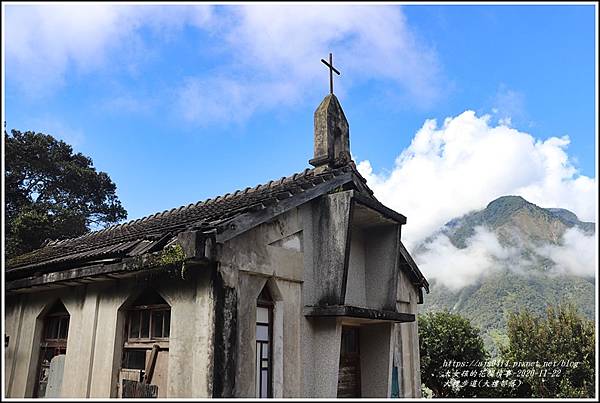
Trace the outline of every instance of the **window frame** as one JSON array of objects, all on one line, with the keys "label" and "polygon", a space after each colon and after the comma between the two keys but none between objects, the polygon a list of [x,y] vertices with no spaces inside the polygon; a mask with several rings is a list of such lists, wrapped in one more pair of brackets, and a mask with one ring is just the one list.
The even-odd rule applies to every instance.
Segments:
[{"label": "window frame", "polygon": [[[273,312],[275,304],[266,285],[261,292],[257,300],[256,308],[266,308],[268,311],[268,322],[259,322],[257,315],[255,321],[255,373],[255,385],[258,384],[258,390],[255,390],[256,398],[273,398],[273,316]],[[262,363],[263,359],[261,354],[260,360],[261,360],[260,367],[257,361],[259,356],[258,349],[260,344],[267,344],[268,348],[267,361],[267,390],[266,396],[261,396],[262,392],[262,382],[263,370]],[[266,342],[256,340],[256,331],[259,325],[266,325],[268,329],[268,341]],[[261,373],[257,373],[259,369]]]},{"label": "window frame", "polygon": [[[62,303],[57,303],[52,309],[50,313],[46,314],[43,319],[42,331],[38,354],[38,362],[33,394],[33,398],[40,398],[40,392],[42,384],[44,384],[44,398],[48,381],[43,379],[45,369],[49,368],[51,359],[60,354],[66,354],[68,337],[70,324],[70,315]],[[56,337],[48,337],[50,326],[53,321],[57,321],[56,332]],[[64,338],[60,336],[63,323],[65,326]],[[48,356],[47,352],[52,351],[52,357],[45,363]]]},{"label": "window frame", "polygon": [[[148,289],[140,294],[137,300],[130,306],[123,309],[125,317],[125,323],[123,327],[123,344],[121,356],[120,370],[139,370],[140,380],[145,376],[146,369],[151,352],[154,346],[158,344],[158,351],[169,351],[169,346],[171,319],[171,306],[154,290]],[[130,354],[135,354],[140,353],[144,354],[144,364],[143,368],[133,368]],[[157,313],[161,313],[161,334],[157,337],[154,333],[153,324]],[[141,337],[143,333],[142,324],[144,312],[146,313],[148,322],[148,337]],[[137,337],[129,337],[133,334],[131,328],[137,314]],[[152,303],[143,303],[146,299],[154,301]],[[119,380],[119,387],[120,389],[122,380]]]},{"label": "window frame", "polygon": [[[171,319],[170,315],[171,311],[171,307],[167,304],[155,304],[151,305],[139,305],[131,307],[126,310],[125,343],[126,348],[129,344],[146,343],[152,343],[158,341],[168,342],[170,335],[170,331]],[[161,336],[158,337],[154,335],[153,323],[156,312],[162,313]],[[148,337],[142,337],[142,327],[143,313],[148,311]],[[132,337],[132,332],[133,314],[139,314],[137,337]]]}]

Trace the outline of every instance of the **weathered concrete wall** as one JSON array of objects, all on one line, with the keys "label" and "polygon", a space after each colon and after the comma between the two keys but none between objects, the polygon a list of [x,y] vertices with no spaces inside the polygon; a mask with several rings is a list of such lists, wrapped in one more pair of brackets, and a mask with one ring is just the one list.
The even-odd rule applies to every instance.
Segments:
[{"label": "weathered concrete wall", "polygon": [[367,229],[365,232],[366,248],[366,267],[365,271],[366,293],[367,307],[375,309],[394,310],[396,306],[397,262],[398,257],[397,248],[397,244],[399,240],[399,235],[398,226],[394,225],[383,225]]},{"label": "weathered concrete wall", "polygon": [[[349,229],[349,221],[351,217],[350,202],[351,192],[340,192],[303,206],[299,209],[304,235],[304,273],[301,293],[302,297],[300,307],[307,305],[311,306],[327,303],[343,303],[343,281],[346,249],[350,246],[348,241]],[[300,391],[302,397],[314,397],[333,398],[337,397],[337,389],[342,323],[335,318],[317,318],[307,319],[300,315],[301,374]]]},{"label": "weathered concrete wall", "polygon": [[[301,312],[304,305],[317,304],[333,294],[341,299],[345,259],[347,245],[350,192],[341,192],[282,215],[224,244],[220,250],[219,261],[231,271],[237,271],[238,308],[237,321],[238,330],[235,397],[254,397],[256,393],[255,386],[255,325],[257,297],[268,279],[271,292],[276,301],[274,327],[274,374],[273,391],[275,397],[336,397],[341,333],[341,325],[334,319],[323,319],[307,320]],[[290,240],[297,234],[302,235],[302,242]],[[278,351],[278,339],[281,346],[281,355]]]},{"label": "weathered concrete wall", "polygon": [[4,352],[5,356],[4,381],[3,383],[6,396],[10,396],[10,392],[12,388],[14,368],[17,362],[15,358],[18,350],[18,348],[23,316],[22,315],[22,305],[19,297],[12,297],[8,296],[5,301],[5,318],[4,327],[5,335],[9,335],[9,343]]},{"label": "weathered concrete wall", "polygon": [[413,397],[421,397],[421,383],[420,360],[419,335],[418,332],[418,321],[407,324],[409,325],[412,338],[412,356],[413,368],[412,375]]},{"label": "weathered concrete wall", "polygon": [[404,323],[396,325],[397,327],[396,332],[398,356],[400,360],[399,373],[399,380],[400,396],[405,397],[421,397],[420,387],[421,383],[420,376],[419,350],[418,343],[417,322],[411,323]]},{"label": "weathered concrete wall", "polygon": [[362,397],[390,397],[391,389],[391,378],[394,342],[393,333],[393,324],[389,323],[382,323],[380,324],[372,324],[361,326],[360,331],[360,354],[361,376],[361,391]]},{"label": "weathered concrete wall", "polygon": [[94,362],[94,351],[97,329],[99,293],[98,287],[93,285],[74,288],[69,295],[65,296],[63,302],[70,315],[69,328],[67,344],[67,352],[65,360],[64,379],[69,380],[62,385],[62,397],[89,397],[89,388],[91,381],[91,372]]},{"label": "weathered concrete wall", "polygon": [[[30,295],[15,296],[8,299],[6,309],[7,317],[5,333],[10,336],[9,346],[6,351],[5,364],[5,372],[8,379],[5,391],[7,397],[29,397],[33,395],[34,381],[39,351],[39,342],[41,335],[41,325],[38,320],[39,315],[43,312],[45,306],[56,299],[56,294],[47,293],[42,298],[34,298]],[[8,321],[9,317],[13,319]]]},{"label": "weathered concrete wall", "polygon": [[342,326],[336,318],[314,318],[303,322],[303,342],[302,357],[304,380],[303,396],[309,398],[333,398],[337,397],[337,389],[339,366],[341,335]]},{"label": "weathered concrete wall", "polygon": [[[336,230],[330,224],[327,230],[323,229],[325,220],[320,215],[343,219],[352,220],[352,210],[339,208],[333,210],[324,202],[312,204],[312,209],[303,209],[305,241],[304,245],[305,271],[302,291],[305,305],[316,305],[326,303],[340,303],[334,298],[322,298],[327,295],[336,297],[335,281],[344,271],[341,261],[343,240],[347,241],[344,247],[349,247],[345,297],[342,303],[375,309],[396,310],[398,263],[397,248],[400,232],[399,226],[386,224],[376,225],[352,224],[349,243],[343,230]],[[304,397],[336,397],[341,335],[341,322],[332,318],[321,318],[304,321],[302,335],[302,356],[304,360]],[[361,325],[361,372],[364,376],[365,386],[362,392],[365,397],[385,397],[391,394],[391,375],[395,340],[392,323]],[[337,202],[341,201],[346,193],[342,192],[327,197],[338,196]],[[326,253],[331,253],[341,258],[332,260]],[[334,242],[325,238],[336,237]],[[336,255],[336,247],[341,251]]]},{"label": "weathered concrete wall", "polygon": [[236,373],[235,392],[235,397],[256,397],[255,387],[256,343],[256,302],[259,295],[267,280],[266,278],[259,276],[254,276],[241,273],[239,276],[238,311],[238,335],[237,339],[238,347],[238,356]]},{"label": "weathered concrete wall", "polygon": [[396,299],[397,301],[397,308],[399,312],[415,314],[416,312],[417,291],[414,286],[411,282],[407,274],[404,271],[400,270],[398,272],[398,283]]},{"label": "weathered concrete wall", "polygon": [[[117,397],[117,376],[120,363],[116,358],[121,354],[125,321],[124,314],[119,322],[119,308],[124,302],[132,291],[132,285],[124,282],[114,282],[117,284],[109,284],[99,285],[97,319],[94,347],[94,359],[92,369],[90,390],[89,397]],[[71,333],[68,338],[71,339]]]},{"label": "weathered concrete wall", "polygon": [[242,271],[251,272],[269,277],[271,276],[292,281],[302,282],[303,272],[303,250],[294,245],[289,247],[284,243],[280,244],[278,241],[296,234],[302,238],[302,228],[298,210],[294,209],[278,217],[271,222],[263,224],[250,231],[232,239],[220,247],[218,258],[222,270],[234,272]]},{"label": "weathered concrete wall", "polygon": [[301,220],[298,210],[293,210],[281,216],[233,239],[223,245],[219,257],[222,266],[237,273],[238,302],[237,307],[237,346],[238,358],[236,363],[234,395],[238,397],[256,397],[255,377],[256,331],[256,306],[258,296],[266,283],[275,301],[273,337],[273,397],[301,396],[300,334],[298,330],[303,319],[301,295],[304,268],[303,261],[304,257]]},{"label": "weathered concrete wall", "polygon": [[175,278],[157,279],[151,281],[123,280],[92,284],[12,297],[7,300],[7,332],[11,337],[5,363],[8,397],[32,397],[36,380],[39,351],[44,314],[58,299],[62,301],[70,315],[70,319],[61,397],[115,397],[117,392],[117,377],[122,355],[124,316],[119,310],[130,296],[147,286],[155,288],[171,305],[171,325],[168,388],[169,397],[210,397],[211,358],[205,347],[211,345],[212,305],[210,298],[210,273],[208,272],[185,282]]},{"label": "weathered concrete wall", "polygon": [[342,158],[347,154],[348,159],[350,151],[349,144],[349,125],[340,104],[335,95],[331,94],[325,97],[314,113],[314,159],[317,160],[327,158],[332,160]]},{"label": "weathered concrete wall", "polygon": [[279,280],[277,283],[281,293],[283,308],[283,338],[282,342],[283,350],[283,386],[282,397],[302,397],[302,366],[303,356],[301,348],[302,332],[302,322],[306,321],[302,315],[302,285],[299,283]]},{"label": "weathered concrete wall", "polygon": [[[350,228],[352,191],[346,191],[322,196],[312,204],[312,239],[307,241],[312,241],[312,263],[307,269],[311,270],[314,281],[315,305],[336,305],[344,303],[344,278],[347,261],[347,252]],[[314,301],[306,301],[308,306]]]},{"label": "weathered concrete wall", "polygon": [[350,257],[349,257],[347,281],[345,300],[345,304],[361,307],[367,307],[365,273],[365,242],[363,232],[360,228],[353,226],[351,232]]},{"label": "weathered concrete wall", "polygon": [[[399,365],[398,366],[400,396],[405,397],[421,397],[420,358],[418,328],[417,320],[414,322],[404,323],[395,325],[395,335],[396,339],[395,352],[396,361]],[[417,315],[417,290],[413,284],[409,281],[408,277],[405,273],[399,272],[399,279],[397,308],[399,312],[403,312]]]},{"label": "weathered concrete wall", "polygon": [[395,225],[381,225],[366,227],[358,225],[352,225],[347,279],[345,300],[345,304],[375,309],[394,310],[397,298],[397,244],[399,237],[399,227]]},{"label": "weathered concrete wall", "polygon": [[304,205],[298,208],[298,218],[302,226],[303,242],[303,248],[302,265],[303,269],[302,284],[302,305],[316,305],[317,301],[316,282],[317,281],[315,275],[316,271],[313,267],[314,255],[313,241],[316,230],[314,227],[312,217],[315,201]]},{"label": "weathered concrete wall", "polygon": [[213,303],[211,299],[210,276],[210,271],[199,268],[197,281],[184,285],[178,280],[166,283],[161,289],[163,297],[171,306],[171,327],[169,343],[168,378],[167,396],[171,398],[180,397],[211,397],[212,357],[212,345]]}]

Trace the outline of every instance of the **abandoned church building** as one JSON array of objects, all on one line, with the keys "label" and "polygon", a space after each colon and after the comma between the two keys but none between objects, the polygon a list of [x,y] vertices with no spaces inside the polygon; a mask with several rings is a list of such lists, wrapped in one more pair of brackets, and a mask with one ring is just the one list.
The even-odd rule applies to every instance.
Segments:
[{"label": "abandoned church building", "polygon": [[314,114],[314,157],[309,162],[313,167],[287,177],[66,240],[47,241],[42,248],[8,261],[5,270],[5,392],[7,397],[276,397],[420,397],[419,343],[415,311],[429,285],[400,240],[406,217],[384,206],[374,196],[350,157],[348,123],[336,95],[328,94]]}]

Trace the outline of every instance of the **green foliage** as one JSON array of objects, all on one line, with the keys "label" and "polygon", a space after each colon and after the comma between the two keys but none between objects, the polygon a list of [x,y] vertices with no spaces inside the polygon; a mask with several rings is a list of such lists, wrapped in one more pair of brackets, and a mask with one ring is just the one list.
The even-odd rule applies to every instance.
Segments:
[{"label": "green foliage", "polygon": [[508,341],[508,336],[504,333],[503,332],[496,329],[492,329],[489,333],[489,336],[492,342],[493,342],[493,346],[496,350],[500,350],[508,345],[509,339]]},{"label": "green foliage", "polygon": [[183,249],[181,245],[177,244],[173,244],[163,250],[161,254],[160,261],[160,265],[168,265],[177,263],[185,261],[185,254]]},{"label": "green foliage", "polygon": [[[580,222],[576,215],[564,209],[543,209],[519,197],[509,196],[492,201],[486,208],[452,220],[441,230],[457,248],[465,248],[476,227],[481,226],[494,234],[502,246],[512,248],[521,253],[512,262],[499,261],[497,266],[483,275],[479,281],[455,291],[433,281],[430,282],[432,291],[425,299],[423,312],[446,310],[462,315],[481,331],[485,347],[492,358],[503,358],[512,364],[520,362],[582,361],[580,368],[559,368],[562,372],[560,377],[540,377],[539,368],[535,368],[537,378],[532,377],[525,382],[515,374],[506,375],[517,384],[497,385],[482,391],[500,397],[569,397],[592,396],[593,365],[584,363],[593,355],[593,327],[585,325],[595,314],[595,278],[556,273],[551,269],[557,264],[539,253],[538,248],[545,245],[559,245],[560,234],[575,226],[589,235],[595,233],[595,223]],[[546,306],[572,303],[570,314],[561,313],[561,319],[546,320],[547,324],[542,326],[543,319],[532,320],[547,315]],[[527,320],[520,317],[520,333],[515,333],[515,311],[527,311]],[[416,257],[428,249],[426,240],[416,251]],[[530,376],[532,372],[518,371],[518,367],[509,367],[518,374]],[[573,323],[579,323],[580,333],[572,329]],[[577,308],[584,318],[574,315]],[[489,379],[508,379],[490,375]],[[562,342],[553,341],[552,337],[562,338]],[[521,338],[526,345],[518,345]],[[511,319],[513,328],[508,330]],[[537,332],[545,326],[546,330]]]},{"label": "green foliage", "polygon": [[[464,316],[481,329],[486,347],[493,356],[498,355],[498,332],[505,333],[507,313],[524,307],[535,313],[543,314],[546,306],[567,301],[573,302],[587,319],[594,318],[595,306],[595,285],[593,278],[551,273],[554,262],[538,253],[538,246],[557,243],[557,235],[574,226],[590,235],[595,233],[595,224],[578,220],[577,216],[568,210],[541,208],[518,196],[505,196],[492,201],[486,208],[452,220],[440,231],[448,236],[452,244],[459,248],[465,248],[468,240],[475,232],[475,227],[482,226],[496,235],[501,245],[517,249],[521,254],[514,263],[510,261],[510,269],[502,261],[475,283],[458,290],[451,290],[434,280],[430,281],[432,291],[424,300],[423,312],[446,309]],[[415,257],[418,263],[418,255],[428,249],[427,244],[436,236],[435,234],[416,248]]]},{"label": "green foliage", "polygon": [[525,308],[536,314],[544,314],[546,305],[556,305],[563,302],[570,302],[574,304],[586,319],[594,318],[595,301],[594,280],[580,277],[566,275],[552,276],[534,273],[517,273],[509,270],[498,271],[484,277],[480,282],[455,292],[433,281],[431,287],[432,291],[424,298],[423,312],[437,311],[446,309],[454,313],[458,313],[470,320],[473,324],[481,329],[483,339],[486,347],[492,356],[496,356],[500,350],[496,347],[497,333],[506,334],[507,315],[510,312]]},{"label": "green foliage", "polygon": [[10,257],[22,254],[40,247],[46,239],[59,239],[78,236],[83,234],[91,229],[116,223],[126,218],[127,213],[116,196],[116,186],[106,173],[96,171],[90,158],[80,153],[74,153],[71,146],[46,134],[12,130],[10,136],[5,130],[5,168],[6,256]]},{"label": "green foliage", "polygon": [[456,314],[452,314],[447,311],[419,315],[418,319],[421,362],[421,378],[424,385],[432,391],[434,397],[471,397],[482,396],[482,389],[468,386],[457,390],[445,385],[448,378],[443,374],[449,369],[447,363],[454,361],[461,362],[483,362],[488,358],[479,330],[471,325],[470,321]]},{"label": "green foliage", "polygon": [[[539,377],[539,374],[527,377],[523,385],[514,392],[514,397],[594,397],[595,339],[595,330],[593,321],[588,320],[580,316],[576,308],[571,304],[561,304],[556,307],[548,305],[545,317],[537,315],[528,310],[524,310],[509,314],[507,327],[508,345],[502,352],[503,359],[515,362],[548,362],[557,363],[548,371],[558,376]],[[562,365],[568,363],[578,363],[571,365]]]},{"label": "green foliage", "polygon": [[188,267],[186,264],[186,257],[182,245],[175,243],[163,249],[157,262],[159,266],[168,266],[177,264],[181,264],[180,274],[181,272],[181,278],[185,280]]}]

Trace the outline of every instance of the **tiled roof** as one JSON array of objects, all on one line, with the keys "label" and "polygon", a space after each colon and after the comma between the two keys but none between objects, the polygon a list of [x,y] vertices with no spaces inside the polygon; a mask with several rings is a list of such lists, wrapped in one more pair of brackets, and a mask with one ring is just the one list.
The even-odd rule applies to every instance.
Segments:
[{"label": "tiled roof", "polygon": [[94,261],[104,259],[139,255],[146,252],[159,250],[177,233],[188,229],[211,228],[226,220],[248,211],[294,196],[345,173],[352,172],[359,180],[363,188],[370,192],[361,176],[353,165],[347,165],[336,169],[329,169],[318,173],[313,169],[307,169],[302,172],[257,186],[185,206],[173,209],[90,233],[74,238],[50,242],[39,249],[12,259],[7,262],[6,277],[26,269]]}]

